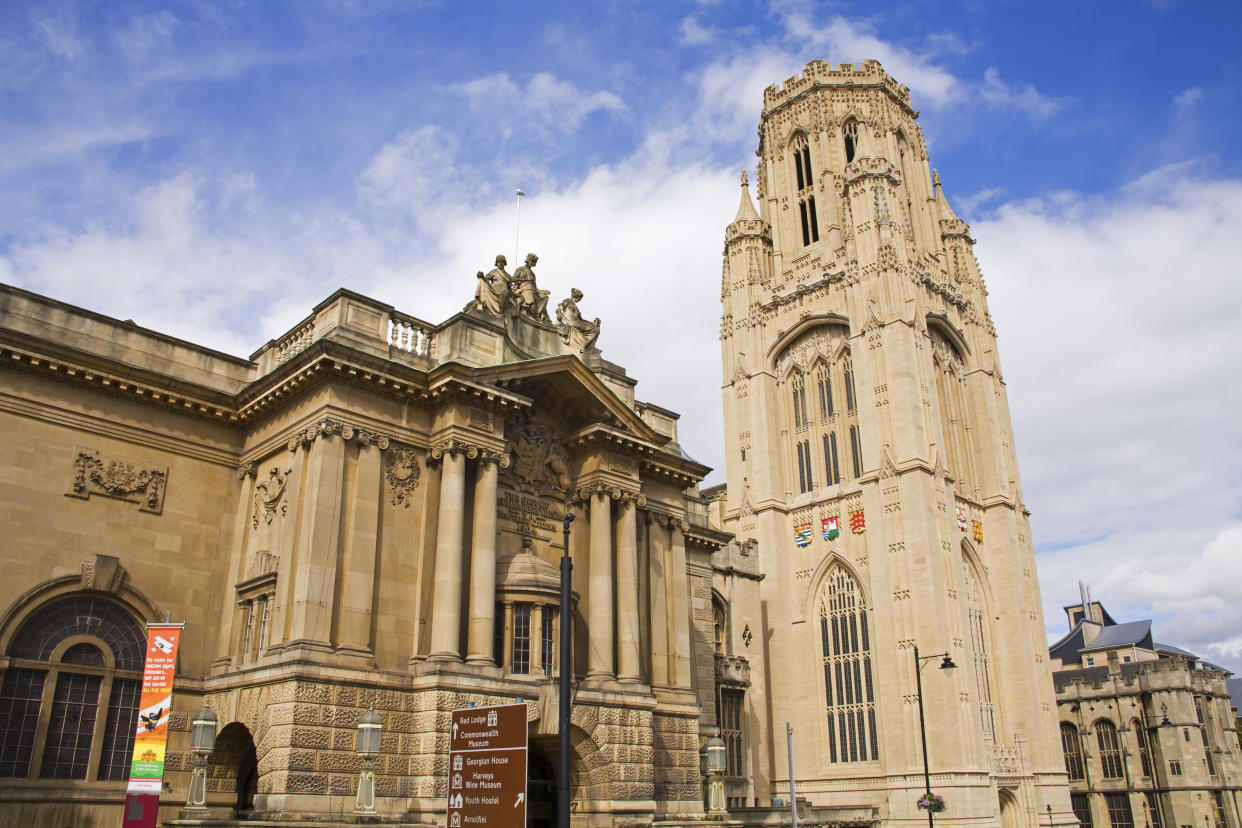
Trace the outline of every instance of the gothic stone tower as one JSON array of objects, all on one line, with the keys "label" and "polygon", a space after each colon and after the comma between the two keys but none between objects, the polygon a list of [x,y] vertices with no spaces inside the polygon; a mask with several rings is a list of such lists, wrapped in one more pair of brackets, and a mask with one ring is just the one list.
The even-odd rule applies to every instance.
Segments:
[{"label": "gothic stone tower", "polygon": [[725,648],[767,668],[748,693],[746,763],[753,802],[789,796],[784,723],[793,725],[796,793],[816,805],[869,806],[888,824],[918,824],[927,817],[915,807],[924,787],[915,654],[948,653],[959,669],[941,671],[941,658],[927,660],[921,674],[932,789],[948,801],[938,823],[1037,827],[1071,823],[1034,561],[994,329],[967,225],[953,213],[928,169],[926,148],[908,92],[874,62],[833,66],[817,59],[801,75],[764,91],[755,211],[744,176],[739,214],[726,230],[721,294],[727,493],[720,505],[722,524],[757,561],[763,580],[742,582],[718,567],[718,600],[728,605]]}]

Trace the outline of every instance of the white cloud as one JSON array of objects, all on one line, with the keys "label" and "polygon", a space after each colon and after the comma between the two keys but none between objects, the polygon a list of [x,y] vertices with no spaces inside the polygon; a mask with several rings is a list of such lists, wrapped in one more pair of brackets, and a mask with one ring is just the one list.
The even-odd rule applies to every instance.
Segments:
[{"label": "white cloud", "polygon": [[49,6],[31,13],[30,19],[33,26],[46,48],[55,56],[72,61],[84,55],[88,45],[79,33],[77,19],[73,10],[65,5]]},{"label": "white cloud", "polygon": [[1076,580],[1086,579],[1116,617],[1161,617],[1155,634],[1163,642],[1223,655],[1242,618],[1242,582],[1224,562],[1237,547],[1236,512],[1242,493],[1235,461],[1242,453],[1242,432],[1235,413],[1242,409],[1242,282],[1235,278],[1242,245],[1235,228],[1242,225],[1242,181],[1202,179],[1189,164],[1157,170],[1107,198],[1068,193],[1005,206],[973,228],[990,291],[989,303],[998,327],[1022,471],[1037,544],[1047,620],[1056,628],[1060,605],[1073,598]]},{"label": "white cloud", "polygon": [[1202,89],[1197,87],[1193,87],[1182,91],[1173,97],[1173,110],[1176,115],[1185,115],[1190,113],[1197,108],[1204,98],[1204,93]]},{"label": "white cloud", "polygon": [[682,20],[679,30],[679,42],[688,45],[705,45],[715,41],[720,30],[712,26],[704,26],[693,16],[688,16]]},{"label": "white cloud", "polygon": [[170,11],[163,9],[154,13],[136,15],[121,29],[114,33],[113,39],[128,61],[135,62],[143,60],[154,51],[162,49],[169,44],[179,21]]},{"label": "white cloud", "polygon": [[383,207],[403,207],[413,214],[422,214],[430,209],[433,197],[459,190],[455,185],[460,178],[455,159],[458,145],[457,138],[432,124],[418,128],[406,130],[381,148],[366,165],[359,178],[359,193],[365,199]]},{"label": "white cloud", "polygon": [[999,71],[994,68],[985,69],[983,84],[978,87],[978,93],[982,100],[998,108],[1011,108],[1021,110],[1033,121],[1044,121],[1064,106],[1062,102],[1041,93],[1032,85],[1028,84],[1017,90],[1000,78]]},{"label": "white cloud", "polygon": [[606,112],[623,116],[627,110],[623,101],[614,93],[602,90],[586,93],[568,81],[562,80],[547,72],[540,72],[533,75],[524,86],[513,80],[506,71],[477,78],[455,86],[466,98],[472,111],[492,113],[499,133],[507,137],[516,129],[542,134],[571,133],[577,130],[583,119],[595,112]]}]

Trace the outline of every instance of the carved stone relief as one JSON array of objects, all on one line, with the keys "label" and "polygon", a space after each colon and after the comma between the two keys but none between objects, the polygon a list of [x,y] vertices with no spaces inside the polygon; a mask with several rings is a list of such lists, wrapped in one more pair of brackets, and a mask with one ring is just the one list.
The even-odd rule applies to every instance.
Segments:
[{"label": "carved stone relief", "polygon": [[66,496],[88,499],[93,493],[138,504],[140,511],[161,514],[168,474],[168,468],[139,468],[123,460],[104,459],[97,453],[79,452],[74,462],[74,470]]},{"label": "carved stone relief", "polygon": [[393,506],[400,505],[408,508],[412,498],[412,493],[419,483],[420,471],[417,452],[408,448],[398,448],[390,453],[386,471],[386,477],[391,493],[391,502]]},{"label": "carved stone relief", "polygon": [[513,436],[510,445],[514,459],[506,477],[506,482],[519,491],[541,496],[553,495],[563,500],[571,484],[568,463],[551,428],[532,417],[527,417],[511,426]]},{"label": "carved stone relief", "polygon": [[279,466],[272,466],[265,480],[256,483],[252,519],[252,526],[257,529],[261,521],[269,526],[277,515],[283,516],[286,512],[287,505],[284,500],[284,496],[291,468],[282,471]]},{"label": "carved stone relief", "polygon": [[387,436],[326,417],[291,437],[287,444],[288,450],[295,451],[299,445],[309,445],[320,437],[339,436],[346,441],[355,439],[362,445],[367,446],[373,444],[382,451],[388,448],[390,440]]},{"label": "carved stone relief", "polygon": [[81,583],[82,589],[93,590],[98,590],[116,593],[123,584],[127,576],[125,568],[119,563],[119,559],[113,556],[97,554],[92,561],[82,561],[81,570],[82,575]]},{"label": "carved stone relief", "polygon": [[783,351],[777,363],[777,374],[782,376],[791,364],[804,371],[808,370],[817,357],[823,358],[825,362],[832,362],[844,344],[846,330],[840,326],[823,326],[807,332],[800,336]]}]

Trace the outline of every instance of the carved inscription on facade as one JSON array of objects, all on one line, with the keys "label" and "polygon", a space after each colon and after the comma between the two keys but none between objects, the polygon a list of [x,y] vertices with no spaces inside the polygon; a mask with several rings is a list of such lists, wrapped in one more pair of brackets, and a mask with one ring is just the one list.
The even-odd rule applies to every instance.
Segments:
[{"label": "carved inscription on facade", "polygon": [[501,491],[498,496],[497,515],[499,520],[511,525],[520,534],[525,537],[552,538],[554,532],[558,530],[562,516],[553,505],[541,498],[512,491]]},{"label": "carved inscription on facade", "polygon": [[74,470],[66,496],[88,499],[93,493],[138,504],[139,510],[155,514],[161,514],[168,473],[168,468],[141,468],[121,460],[101,458],[98,453],[79,452],[74,462]]}]

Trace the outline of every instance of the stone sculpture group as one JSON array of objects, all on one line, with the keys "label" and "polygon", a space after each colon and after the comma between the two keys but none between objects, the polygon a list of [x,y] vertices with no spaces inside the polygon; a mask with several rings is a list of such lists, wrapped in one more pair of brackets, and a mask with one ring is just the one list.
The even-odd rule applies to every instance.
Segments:
[{"label": "stone sculpture group", "polygon": [[[547,324],[552,324],[547,309],[550,293],[537,287],[534,268],[538,261],[537,254],[529,253],[525,259],[525,263],[510,274],[506,270],[507,260],[504,255],[496,255],[494,268],[486,274],[482,271],[476,272],[477,286],[474,300],[466,306],[466,311],[477,310],[496,316],[521,317]],[[583,292],[574,287],[569,297],[561,301],[556,309],[556,326],[564,342],[577,352],[581,352],[593,346],[600,333],[600,320],[587,321],[581,314],[577,304],[583,297]]]}]

